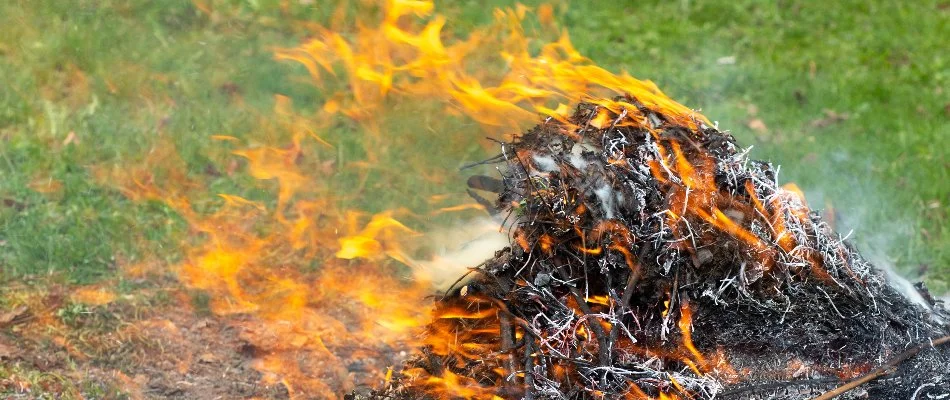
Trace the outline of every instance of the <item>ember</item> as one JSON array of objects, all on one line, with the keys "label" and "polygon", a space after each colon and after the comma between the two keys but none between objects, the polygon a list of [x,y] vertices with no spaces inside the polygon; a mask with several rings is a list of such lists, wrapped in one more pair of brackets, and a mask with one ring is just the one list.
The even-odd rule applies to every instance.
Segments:
[{"label": "ember", "polygon": [[947,314],[939,302],[924,310],[887,284],[885,277],[807,207],[799,190],[777,185],[778,169],[767,163],[749,160],[730,135],[710,126],[704,119],[646,103],[630,96],[581,102],[572,115],[552,115],[532,129],[501,146],[502,178],[474,177],[469,186],[498,193],[494,206],[511,222],[512,244],[474,270],[475,279],[440,298],[421,354],[375,395],[386,398],[667,399],[801,399],[816,398],[930,399],[950,397],[949,356]]}]

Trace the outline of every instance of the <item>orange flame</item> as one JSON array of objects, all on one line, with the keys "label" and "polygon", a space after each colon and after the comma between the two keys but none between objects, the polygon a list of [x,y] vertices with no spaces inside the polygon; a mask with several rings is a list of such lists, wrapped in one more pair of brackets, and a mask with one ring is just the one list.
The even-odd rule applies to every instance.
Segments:
[{"label": "orange flame", "polygon": [[[297,48],[277,50],[276,59],[296,61],[306,66],[315,82],[322,83],[326,74],[335,75],[339,69],[346,72],[347,89],[332,97],[344,99],[341,113],[364,123],[385,108],[385,98],[392,94],[403,97],[426,97],[450,105],[456,110],[487,126],[510,128],[534,122],[538,113],[561,119],[568,108],[563,105],[585,100],[594,100],[608,109],[618,110],[624,106],[623,102],[603,99],[620,94],[632,94],[647,107],[675,118],[684,125],[695,127],[695,120],[705,121],[704,117],[666,97],[652,82],[638,80],[624,73],[617,75],[595,65],[574,48],[566,31],[556,41],[542,45],[536,55],[531,50],[532,44],[521,26],[530,8],[495,9],[495,25],[488,29],[475,31],[468,38],[443,41],[446,18],[434,13],[432,1],[388,0],[385,4],[385,16],[377,26],[359,25],[354,39],[324,28],[316,28],[315,37]],[[492,77],[483,65],[486,56],[504,61],[507,71]],[[550,109],[551,102],[556,102],[558,109]],[[547,16],[551,7],[542,7]],[[498,51],[488,55],[486,49]]]},{"label": "orange flame", "polygon": [[[430,313],[429,285],[400,278],[413,263],[405,242],[419,234],[399,220],[410,215],[396,211],[368,213],[342,208],[339,200],[365,194],[361,188],[348,193],[333,192],[325,183],[334,176],[301,167],[301,160],[339,145],[321,134],[332,119],[342,116],[360,125],[366,160],[338,166],[362,174],[361,183],[394,139],[385,124],[398,99],[443,105],[452,113],[472,119],[497,137],[515,134],[542,115],[565,123],[571,105],[584,100],[603,107],[589,123],[596,128],[647,123],[631,100],[611,100],[616,95],[630,95],[643,106],[692,129],[710,121],[664,95],[653,83],[602,69],[577,51],[564,30],[551,43],[534,43],[522,28],[532,9],[522,6],[494,11],[495,24],[457,39],[444,30],[447,21],[428,0],[386,0],[381,20],[356,23],[353,32],[312,25],[312,38],[297,47],[276,50],[275,59],[301,63],[315,84],[330,93],[312,118],[295,115],[287,98],[278,97],[275,120],[291,138],[275,142],[263,138],[233,153],[245,162],[249,176],[276,185],[276,204],[229,194],[219,194],[215,212],[198,212],[193,198],[203,185],[189,178],[183,166],[171,167],[165,183],[147,167],[178,162],[170,145],[160,147],[143,170],[102,172],[101,179],[115,181],[131,199],[164,201],[188,222],[193,233],[185,260],[175,267],[183,284],[212,294],[211,309],[244,329],[246,339],[257,349],[256,368],[264,373],[266,382],[283,384],[293,396],[335,397],[362,385],[391,384],[392,366],[402,362],[397,351],[424,346],[435,355],[453,355],[461,360],[496,358],[502,349],[485,345],[502,333],[504,312],[489,300],[468,296],[466,307],[443,306]],[[760,255],[766,272],[774,249],[735,220],[713,181],[709,159],[691,154],[674,141],[649,167],[658,181],[673,188],[673,202],[684,207],[668,211],[669,226],[680,227],[687,218],[697,218],[742,242]],[[449,370],[437,378],[416,370],[402,371],[438,397],[497,399],[503,379],[491,387]],[[685,301],[679,308],[682,348],[664,355],[682,361],[700,374],[729,370],[722,355],[702,354],[692,342],[692,311]],[[802,199],[800,208],[758,202],[751,182],[744,187],[755,201],[754,210],[766,221],[782,251],[793,252],[796,243],[785,218],[804,220],[808,216]],[[609,250],[621,254],[632,271],[640,270],[627,245],[635,239],[622,225],[606,221],[590,233],[591,243],[611,234],[611,247],[579,246],[577,250],[593,256]],[[341,367],[349,356],[380,361],[358,376]],[[596,346],[595,329],[580,324],[573,332],[589,346]],[[553,9],[540,5],[537,16],[545,28],[553,27]],[[586,300],[592,308],[613,306],[611,298],[594,295]],[[638,386],[631,384],[627,398],[649,398]],[[440,208],[442,213],[481,208],[475,204]],[[221,135],[213,137],[224,145],[240,145],[240,139]],[[531,246],[525,237],[516,235],[513,242],[527,251]],[[451,132],[438,132],[430,140],[453,140]],[[546,236],[539,245],[548,252],[556,243]],[[529,333],[515,326],[510,334],[516,339]],[[660,391],[658,399],[679,399],[677,394]],[[567,375],[566,366],[553,365],[555,373]],[[464,320],[467,330],[455,329]]]},{"label": "orange flame", "polygon": [[[575,50],[566,32],[560,32],[557,41],[540,45],[540,51],[531,52],[533,45],[521,26],[531,9],[523,6],[495,11],[495,24],[488,29],[475,31],[467,38],[448,38],[443,30],[447,18],[434,13],[432,1],[390,0],[385,2],[384,15],[378,25],[359,24],[352,35],[321,27],[315,28],[313,38],[297,48],[277,50],[276,59],[293,60],[305,66],[316,84],[329,88],[328,79],[345,79],[346,88],[331,96],[322,109],[323,113],[339,113],[361,124],[370,135],[366,141],[369,163],[374,162],[376,149],[385,145],[385,131],[379,122],[391,108],[390,98],[423,99],[446,105],[449,110],[466,116],[488,128],[502,127],[510,136],[535,121],[539,113],[565,122],[570,105],[582,101],[592,101],[611,111],[638,109],[622,100],[606,100],[618,94],[631,94],[646,107],[695,129],[697,121],[707,122],[704,117],[669,99],[651,82],[637,80],[624,73],[617,75],[598,67]],[[491,304],[479,305],[483,300],[472,299],[467,308],[442,307],[436,311],[437,319],[429,326],[425,344],[432,353],[472,360],[491,356],[492,347],[477,344],[481,335],[498,337],[501,327],[498,313]],[[376,216],[364,229],[339,239],[338,258],[376,260],[383,255],[408,263],[408,259],[385,234],[411,234],[409,229],[386,214]],[[427,391],[444,397],[495,398],[495,391],[449,371],[437,377],[406,371],[405,376],[418,378]],[[633,270],[639,269],[629,251],[620,244],[633,242],[624,228],[607,224],[597,228],[594,235],[610,234],[617,237],[610,250],[620,252]],[[505,62],[504,73],[492,75],[492,68],[483,68],[486,57]],[[614,122],[604,111],[591,121],[592,126],[605,127]],[[546,26],[551,26],[551,7],[540,7],[540,17]],[[713,186],[706,180],[687,183],[703,191]],[[455,321],[468,320],[468,330],[461,332],[453,328]],[[609,304],[606,298],[595,297],[588,300],[597,307]],[[546,251],[555,245],[549,238],[539,244]],[[515,236],[514,241],[527,250],[524,238]],[[594,335],[580,325],[577,335]],[[291,174],[282,179],[292,184],[299,180]],[[278,176],[266,169],[267,173],[257,172],[259,177]],[[586,253],[598,253],[600,248],[585,249]],[[679,163],[679,169],[689,169],[688,164]],[[282,190],[280,200],[291,196]],[[515,329],[515,336],[525,334]]]}]

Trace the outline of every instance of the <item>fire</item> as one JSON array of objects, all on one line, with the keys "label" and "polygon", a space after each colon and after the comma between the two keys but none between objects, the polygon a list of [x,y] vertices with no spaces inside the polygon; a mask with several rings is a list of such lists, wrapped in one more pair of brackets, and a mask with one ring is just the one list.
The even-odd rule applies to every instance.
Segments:
[{"label": "fire", "polygon": [[[443,39],[446,17],[434,13],[432,1],[390,0],[384,2],[385,16],[377,25],[359,24],[353,39],[324,27],[316,27],[313,38],[297,48],[277,50],[277,60],[291,60],[304,64],[316,83],[323,83],[327,75],[346,80],[346,88],[332,96],[331,103],[343,114],[370,126],[374,116],[385,111],[387,97],[430,98],[485,125],[508,130],[535,121],[537,113],[563,119],[570,105],[583,100],[596,100],[609,110],[635,109],[622,101],[606,100],[616,94],[632,94],[647,107],[678,118],[685,124],[695,126],[695,120],[705,121],[704,117],[666,97],[652,82],[638,80],[624,73],[617,75],[595,65],[574,48],[566,31],[561,32],[557,40],[543,45],[537,55],[530,50],[533,44],[522,27],[530,9],[523,6],[495,10],[495,24],[489,28],[475,31],[466,38]],[[504,61],[505,69],[500,73],[483,67],[486,62]],[[542,14],[550,16],[550,6],[542,6]],[[340,69],[346,73],[345,79],[335,75]],[[591,122],[605,124],[609,121],[599,119]]]},{"label": "fire", "polygon": [[[173,146],[162,147],[138,168],[99,171],[100,179],[118,185],[132,199],[164,201],[186,220],[192,233],[185,259],[173,268],[182,284],[210,295],[210,312],[229,319],[242,333],[256,359],[254,366],[264,374],[264,383],[283,385],[292,397],[319,395],[330,399],[361,387],[380,385],[385,379],[386,368],[403,360],[398,350],[412,348],[411,333],[430,321],[428,295],[432,292],[427,283],[408,279],[398,260],[406,258],[402,245],[414,232],[395,219],[396,211],[373,214],[352,210],[340,210],[330,205],[337,197],[321,184],[319,174],[301,168],[299,158],[312,156],[306,142],[309,132],[294,130],[290,145],[249,147],[232,152],[247,162],[247,172],[255,178],[276,184],[276,203],[270,204],[230,194],[217,195],[218,205],[212,212],[200,212],[195,201],[203,196],[199,183],[189,178]],[[356,362],[367,368],[356,375],[346,368]],[[237,139],[218,136],[217,141],[240,145]],[[278,115],[286,105],[279,100]],[[168,171],[163,177],[154,171]],[[313,139],[318,148],[325,145]]]},{"label": "fire", "polygon": [[370,222],[357,234],[339,239],[339,245],[340,249],[336,252],[335,257],[342,259],[371,258],[378,255],[385,254],[398,260],[405,262],[406,258],[398,247],[384,247],[383,243],[395,243],[396,239],[393,236],[396,231],[409,234],[414,234],[412,230],[391,217],[391,213],[383,213],[373,216]]},{"label": "fire", "polygon": [[[314,37],[299,47],[278,50],[275,58],[303,63],[318,86],[333,87],[327,80],[344,80],[343,89],[330,96],[321,112],[341,114],[361,124],[371,137],[367,142],[370,164],[377,158],[373,153],[387,138],[382,115],[391,111],[391,99],[427,99],[474,120],[493,132],[517,133],[540,114],[565,122],[570,106],[581,101],[593,101],[604,108],[589,124],[600,127],[647,118],[643,115],[626,115],[638,108],[623,100],[607,100],[617,94],[632,95],[644,106],[678,120],[686,126],[695,127],[697,122],[707,122],[702,116],[666,97],[654,84],[622,74],[616,75],[597,66],[575,50],[566,32],[560,32],[555,41],[541,45],[538,53],[530,50],[533,44],[521,26],[531,10],[523,6],[495,11],[495,25],[464,38],[449,38],[443,30],[447,19],[435,13],[431,1],[392,0],[385,2],[383,18],[376,24],[360,23],[350,35],[324,27],[314,27]],[[529,333],[510,322],[496,304],[472,297],[466,307],[437,307],[422,344],[431,352],[464,360],[490,359],[497,350],[485,344],[500,334],[518,338]],[[411,230],[388,214],[376,215],[361,231],[339,238],[336,258],[376,260],[386,256],[412,265],[412,260],[395,247],[389,235],[413,234]],[[498,381],[495,389],[445,370],[440,376],[426,376],[411,370],[403,374],[439,397],[496,398],[498,393],[517,393],[511,382]],[[623,253],[632,271],[639,268],[623,244],[633,242],[628,233],[613,225],[598,228],[594,236],[628,237],[626,243],[618,238],[611,250]],[[596,351],[595,337],[610,329],[610,323],[590,321],[577,325],[573,331]],[[709,190],[708,177],[699,177],[687,184],[698,191]],[[594,296],[585,307],[611,307],[607,296]],[[676,167],[685,179],[692,179],[688,164],[681,160]],[[546,26],[550,26],[551,8],[543,5],[539,12]],[[489,60],[503,61],[505,69],[482,68],[482,64]],[[542,250],[553,247],[553,238],[544,236],[539,244]],[[687,339],[687,345],[701,366],[705,361]],[[529,245],[516,235],[514,241],[527,250]],[[602,249],[581,247],[594,256]],[[624,114],[625,118],[614,118],[607,111]],[[258,177],[267,178],[277,174],[259,172]],[[299,179],[292,175],[282,179],[296,183]],[[455,327],[458,322],[467,325],[463,332]],[[696,209],[705,204],[696,199]],[[729,222],[720,219],[726,230]]]},{"label": "fire", "polygon": [[[379,21],[360,21],[349,28],[310,26],[312,37],[297,47],[278,49],[274,58],[303,64],[314,84],[329,94],[311,118],[294,114],[287,98],[278,98],[275,112],[283,139],[263,138],[246,143],[232,136],[214,136],[220,146],[242,146],[231,153],[245,162],[248,175],[277,186],[274,205],[232,194],[220,194],[214,212],[199,212],[192,195],[200,185],[178,169],[164,184],[149,171],[148,165],[168,164],[170,145],[142,170],[104,172],[103,179],[115,180],[131,198],[163,201],[186,219],[192,232],[186,259],[174,268],[183,284],[211,294],[211,310],[242,328],[267,382],[284,385],[292,396],[334,398],[360,387],[393,385],[393,368],[406,360],[398,352],[417,349],[450,359],[460,368],[480,359],[497,381],[481,383],[448,368],[437,376],[415,367],[400,372],[408,384],[440,398],[498,399],[518,395],[531,378],[510,354],[515,342],[534,343],[524,337],[578,337],[578,349],[554,348],[533,351],[598,353],[607,351],[600,341],[615,325],[592,317],[618,306],[616,299],[601,293],[573,299],[574,324],[557,331],[533,332],[492,299],[469,295],[459,304],[433,306],[431,296],[435,293],[412,253],[410,241],[426,238],[404,221],[421,219],[402,208],[373,213],[347,207],[354,197],[369,195],[360,188],[332,189],[330,174],[307,168],[301,161],[335,153],[339,144],[321,134],[330,122],[341,117],[359,126],[365,159],[339,166],[363,182],[379,164],[393,141],[398,140],[386,124],[402,101],[439,105],[438,111],[468,117],[497,138],[510,137],[542,115],[563,125],[564,135],[575,135],[568,113],[582,100],[600,107],[587,123],[596,128],[651,125],[650,117],[640,110],[651,110],[695,131],[710,122],[703,116],[665,96],[653,83],[601,69],[574,48],[566,31],[556,32],[556,40],[543,44],[531,39],[522,26],[533,10],[524,6],[494,10],[495,23],[463,38],[453,37],[443,29],[450,21],[435,12],[434,2],[421,0],[387,0]],[[794,222],[809,218],[800,191],[790,188],[763,205],[755,194],[762,189],[747,181],[743,189],[755,202],[752,208],[716,188],[710,157],[661,138],[653,131],[659,155],[648,168],[680,207],[667,211],[666,222],[679,238],[689,238],[689,221],[703,221],[746,245],[760,260],[755,278],[770,271],[776,251],[806,261],[813,276],[831,280],[811,254],[796,249],[801,233]],[[687,301],[675,305],[667,298],[662,318],[677,317],[681,341],[672,348],[644,348],[627,340],[620,350],[625,354],[640,354],[687,365],[697,374],[735,375],[721,354],[705,354],[692,342],[692,311]],[[639,275],[640,265],[628,248],[637,239],[621,225],[607,221],[582,235],[588,240],[573,247],[592,258],[610,252],[621,255],[632,272]],[[658,399],[690,398],[689,391],[672,377],[658,386]],[[777,249],[742,222],[742,218],[764,220]],[[462,204],[434,208],[434,214],[483,209],[479,204]],[[356,374],[347,371],[346,362],[354,357],[369,362],[370,369]],[[548,30],[553,26],[551,6],[539,6],[537,17]],[[445,140],[448,146],[463,140],[449,132],[435,132],[426,140]],[[526,252],[535,246],[517,231],[511,242]],[[630,382],[627,398],[651,398],[641,388]],[[558,244],[553,236],[543,236],[538,244],[547,253]],[[568,364],[551,366],[560,377],[576,374]],[[681,250],[697,253],[684,239]],[[620,166],[628,161],[619,156],[610,161]],[[797,202],[782,201],[785,196],[797,197]]]}]

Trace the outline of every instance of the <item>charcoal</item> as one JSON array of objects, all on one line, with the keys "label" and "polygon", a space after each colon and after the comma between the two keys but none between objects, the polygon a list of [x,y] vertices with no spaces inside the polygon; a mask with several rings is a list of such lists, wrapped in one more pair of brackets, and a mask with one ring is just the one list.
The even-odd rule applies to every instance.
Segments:
[{"label": "charcoal", "polygon": [[[387,385],[374,393],[378,398],[675,399],[812,399],[892,362],[885,372],[836,398],[905,399],[950,398],[950,346],[931,342],[950,333],[942,303],[916,304],[888,283],[885,273],[871,264],[814,212],[794,189],[778,185],[779,169],[769,163],[749,160],[734,138],[699,117],[683,119],[627,96],[578,105],[571,116],[546,118],[538,125],[500,146],[500,178],[472,177],[472,187],[498,194],[492,207],[510,228],[511,244],[477,269],[474,278],[439,298],[419,357],[401,367]],[[916,348],[918,352],[895,361],[902,352]]]}]

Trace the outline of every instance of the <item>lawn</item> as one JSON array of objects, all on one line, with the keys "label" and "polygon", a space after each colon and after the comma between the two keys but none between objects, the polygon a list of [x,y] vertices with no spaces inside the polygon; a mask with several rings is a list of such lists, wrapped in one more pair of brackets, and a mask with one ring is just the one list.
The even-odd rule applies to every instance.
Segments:
[{"label": "lawn", "polygon": [[[274,49],[298,46],[310,33],[306,22],[328,23],[335,9],[319,1],[236,0],[104,1],[11,0],[0,3],[0,283],[9,288],[33,285],[45,292],[86,285],[114,285],[128,303],[154,305],[161,287],[174,286],[171,266],[180,261],[193,237],[181,211],[159,200],[129,196],[115,174],[139,169],[155,182],[190,183],[181,193],[199,213],[217,210],[223,201],[217,194],[233,194],[273,207],[277,200],[274,182],[256,180],[223,134],[245,145],[289,142],[284,122],[273,110],[287,100],[293,113],[308,116],[326,100],[300,64],[274,60]],[[889,265],[943,293],[950,289],[950,63],[946,50],[950,29],[950,3],[943,1],[682,1],[621,2],[607,7],[596,2],[555,3],[554,14],[579,51],[603,67],[653,81],[673,99],[701,111],[752,149],[752,157],[782,165],[780,181],[798,183],[814,208],[821,210],[875,262]],[[357,175],[340,166],[367,160],[366,139],[350,124],[336,121],[321,136],[335,149],[310,151],[324,157],[302,161],[308,168],[328,168],[328,180],[312,184],[336,194],[335,205],[374,213],[402,207],[405,224],[421,230],[433,223],[425,218],[432,196],[464,193],[464,176],[456,167],[489,154],[490,144],[479,138],[453,138],[450,132],[474,130],[459,118],[415,118],[433,111],[407,108],[401,117],[387,122],[398,132],[369,174]],[[436,5],[448,17],[445,32],[462,35],[493,20],[491,9],[481,1],[445,1]],[[104,396],[105,388],[74,379],[62,393]],[[36,384],[51,380],[43,371],[3,368],[0,378],[32,376]],[[160,272],[147,279],[130,279],[125,271],[147,263]],[[59,317],[70,314],[70,303],[53,304]],[[319,150],[323,144],[311,139],[303,145]],[[1,383],[0,394],[14,391],[8,383]],[[2,305],[14,305],[10,288]],[[191,297],[200,312],[201,294]],[[502,7],[513,2],[492,1]],[[108,311],[123,314],[121,306]]]}]

